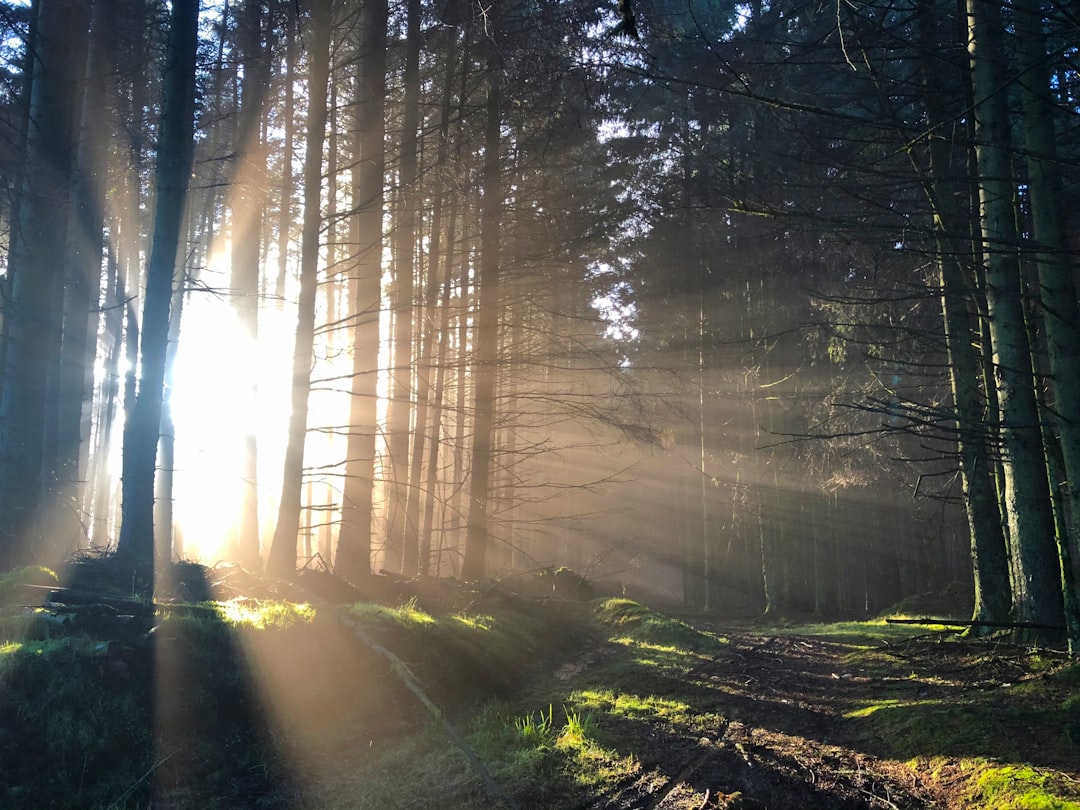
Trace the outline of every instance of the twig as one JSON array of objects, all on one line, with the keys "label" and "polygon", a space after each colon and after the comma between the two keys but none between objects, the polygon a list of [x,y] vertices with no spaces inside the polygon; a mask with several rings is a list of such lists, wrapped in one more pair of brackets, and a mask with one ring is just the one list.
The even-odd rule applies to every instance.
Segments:
[{"label": "twig", "polygon": [[178,748],[155,763],[127,789],[124,793],[108,806],[108,810],[112,810],[117,807],[144,781],[176,754],[180,749]]}]

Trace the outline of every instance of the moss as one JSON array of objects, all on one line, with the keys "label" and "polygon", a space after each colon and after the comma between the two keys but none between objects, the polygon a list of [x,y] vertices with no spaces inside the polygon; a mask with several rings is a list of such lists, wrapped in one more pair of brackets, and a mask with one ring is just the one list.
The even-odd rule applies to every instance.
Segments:
[{"label": "moss", "polygon": [[716,636],[694,628],[684,622],[658,614],[634,601],[626,598],[617,597],[600,600],[594,605],[594,616],[600,624],[617,630],[623,636],[637,641],[650,643],[659,647],[674,647],[683,650],[702,652],[715,652],[723,646],[723,641]]},{"label": "moss", "polygon": [[51,569],[41,566],[25,566],[10,571],[0,575],[0,605],[8,605],[27,601],[24,586],[30,585],[45,586],[56,586],[59,581],[56,573]]},{"label": "moss", "polygon": [[1028,766],[1018,765],[1009,765],[1001,767],[986,767],[977,773],[966,795],[971,806],[986,810],[1080,810],[1080,798],[1075,791],[1066,791],[1062,781]]}]

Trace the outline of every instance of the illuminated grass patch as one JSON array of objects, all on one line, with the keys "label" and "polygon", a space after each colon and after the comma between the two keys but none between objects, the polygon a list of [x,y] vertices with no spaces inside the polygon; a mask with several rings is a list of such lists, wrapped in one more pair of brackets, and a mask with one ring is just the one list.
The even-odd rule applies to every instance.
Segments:
[{"label": "illuminated grass patch", "polygon": [[1010,765],[999,767],[986,765],[977,772],[966,795],[969,807],[981,810],[1080,810],[1080,789],[1054,776],[1023,765]]},{"label": "illuminated grass patch", "polygon": [[620,637],[653,644],[658,648],[676,648],[680,651],[713,652],[723,647],[724,641],[715,635],[694,628],[684,622],[658,614],[632,600],[622,597],[599,600],[594,609],[594,616],[599,623],[616,630]]},{"label": "illuminated grass patch", "polygon": [[349,612],[355,617],[360,619],[391,624],[395,623],[410,627],[429,626],[434,625],[438,622],[434,617],[419,608],[415,600],[411,600],[404,604],[396,607],[375,604],[363,603],[355,604],[349,608]]},{"label": "illuminated grass patch", "polygon": [[232,625],[257,629],[284,629],[300,623],[310,623],[315,620],[316,612],[313,607],[305,603],[260,601],[252,599],[237,598],[229,601],[212,603],[220,618]]},{"label": "illuminated grass patch", "polygon": [[602,713],[632,719],[662,720],[675,724],[685,724],[690,720],[691,708],[687,703],[657,696],[646,696],[602,690],[586,690],[575,693],[572,697],[573,702],[583,710],[597,714]]}]

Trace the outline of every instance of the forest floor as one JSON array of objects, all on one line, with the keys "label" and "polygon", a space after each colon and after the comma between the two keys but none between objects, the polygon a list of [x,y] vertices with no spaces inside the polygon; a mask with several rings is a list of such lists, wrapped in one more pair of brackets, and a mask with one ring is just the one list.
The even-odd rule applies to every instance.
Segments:
[{"label": "forest floor", "polygon": [[[305,571],[295,583],[267,582],[236,567],[179,566],[151,604],[132,599],[103,562],[70,568],[62,588],[45,577],[36,585],[0,579],[0,806],[7,808],[259,808],[276,809],[498,808],[569,810],[667,810],[825,808],[1080,808],[1080,667],[1052,649],[1014,644],[1003,637],[966,639],[941,626],[887,624],[883,619],[835,624],[798,624],[666,615],[624,598],[595,598],[574,575],[546,572],[481,590],[445,582],[377,578],[360,591],[326,574]],[[38,591],[48,594],[37,608],[27,602]]]}]

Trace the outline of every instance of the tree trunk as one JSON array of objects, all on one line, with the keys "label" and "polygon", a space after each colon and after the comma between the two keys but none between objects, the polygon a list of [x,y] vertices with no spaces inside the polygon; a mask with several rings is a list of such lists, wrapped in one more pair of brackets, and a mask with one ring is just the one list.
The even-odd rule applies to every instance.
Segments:
[{"label": "tree trunk", "polygon": [[1017,233],[1013,203],[1015,189],[1009,155],[1009,118],[1006,91],[1001,6],[981,0],[968,0],[969,44],[974,95],[982,239],[985,258],[988,315],[993,348],[1001,424],[1005,484],[1004,503],[1013,561],[1013,617],[1016,621],[1047,625],[1062,624],[1061,568],[1053,544],[1054,528],[1049,503],[1049,487],[1035,398],[1031,356],[1026,331],[1017,250]]},{"label": "tree trunk", "polygon": [[37,31],[25,159],[26,169],[9,263],[10,301],[5,307],[4,319],[7,326],[6,365],[0,407],[0,568],[37,557],[42,552],[41,513],[48,502],[57,459],[48,457],[46,443],[55,426],[48,423],[48,414],[56,414],[49,401],[54,358],[60,358],[62,328],[61,295],[70,189],[78,100],[74,97],[72,77],[82,75],[85,65],[79,61],[80,42],[84,41],[85,27],[80,24],[84,4],[70,0],[40,0],[37,11]]},{"label": "tree trunk", "polygon": [[[1049,381],[1052,402],[1047,415],[1057,435],[1064,472],[1063,493],[1068,501],[1064,511],[1071,517],[1068,533],[1058,533],[1060,566],[1070,649],[1073,654],[1080,653],[1080,617],[1071,561],[1080,542],[1080,487],[1073,482],[1080,482],[1080,309],[1065,233],[1054,120],[1055,103],[1051,93],[1044,29],[1039,4],[1033,0],[1017,0],[1016,4],[1016,43],[1024,117],[1024,131],[1033,234],[1038,248],[1035,256],[1050,370]],[[1054,448],[1047,447],[1048,457]]]},{"label": "tree trunk", "polygon": [[485,559],[490,541],[488,504],[495,423],[495,405],[494,396],[497,371],[499,336],[500,227],[503,197],[500,155],[501,95],[501,66],[495,40],[498,30],[498,7],[493,7],[489,23],[492,40],[489,44],[486,75],[488,86],[484,147],[483,194],[481,209],[481,254],[478,278],[478,300],[474,344],[474,426],[470,476],[468,521],[461,577],[468,581],[481,580],[485,574]]},{"label": "tree trunk", "polygon": [[[262,36],[263,0],[246,0],[238,15],[238,59],[243,71],[239,92],[236,133],[233,148],[233,176],[230,191],[232,226],[230,289],[237,318],[248,339],[244,347],[245,362],[236,372],[244,375],[250,403],[257,403],[257,357],[259,296],[261,276],[260,254],[263,210],[265,206],[266,156],[260,133],[261,123],[269,82],[269,64]],[[252,419],[244,438],[242,493],[234,552],[237,559],[250,568],[260,564],[260,547],[258,517],[258,464],[256,420]]]},{"label": "tree trunk", "polygon": [[[122,524],[117,548],[138,569],[149,570],[154,562],[153,512],[155,463],[160,427],[171,296],[192,161],[194,126],[195,63],[198,28],[198,0],[173,0],[164,82],[164,96],[156,170],[157,188],[152,247],[148,264],[140,346],[141,372],[135,401],[125,426],[123,444]],[[169,560],[170,549],[158,548],[156,557],[163,563]]]},{"label": "tree trunk", "polygon": [[351,195],[355,213],[352,218],[351,305],[354,322],[353,363],[346,472],[336,570],[353,581],[370,576],[372,559],[372,523],[373,517],[381,302],[385,153],[385,132],[386,46],[388,9],[386,0],[374,0],[365,4],[362,17],[357,79],[358,95],[354,106],[353,139],[354,162]]},{"label": "tree trunk", "polygon": [[974,572],[974,621],[1006,621],[1010,606],[1008,560],[993,472],[983,417],[988,404],[980,390],[980,367],[968,301],[972,296],[971,284],[967,282],[959,261],[965,228],[955,209],[960,190],[950,183],[953,150],[945,138],[951,118],[944,107],[942,89],[946,86],[942,74],[933,0],[923,0],[919,7],[921,51],[930,152],[930,162],[927,189],[933,210],[938,270],[942,292],[941,303],[956,421],[961,478]]},{"label": "tree trunk", "polygon": [[405,66],[403,79],[405,92],[400,153],[398,214],[396,218],[394,248],[395,271],[393,360],[392,367],[392,389],[387,418],[390,478],[388,491],[389,505],[387,536],[387,567],[408,574],[415,573],[418,554],[415,533],[410,538],[406,518],[410,436],[413,310],[417,219],[417,131],[419,124],[419,94],[420,0],[408,0]]},{"label": "tree trunk", "polygon": [[278,576],[289,577],[295,573],[301,513],[301,503],[311,366],[314,344],[315,307],[317,294],[322,191],[322,166],[327,116],[327,87],[328,83],[332,0],[315,0],[312,6],[312,20],[309,83],[309,100],[304,169],[304,209],[301,244],[300,289],[298,303],[298,318],[292,364],[291,410],[278,516],[267,565],[269,571]]}]

